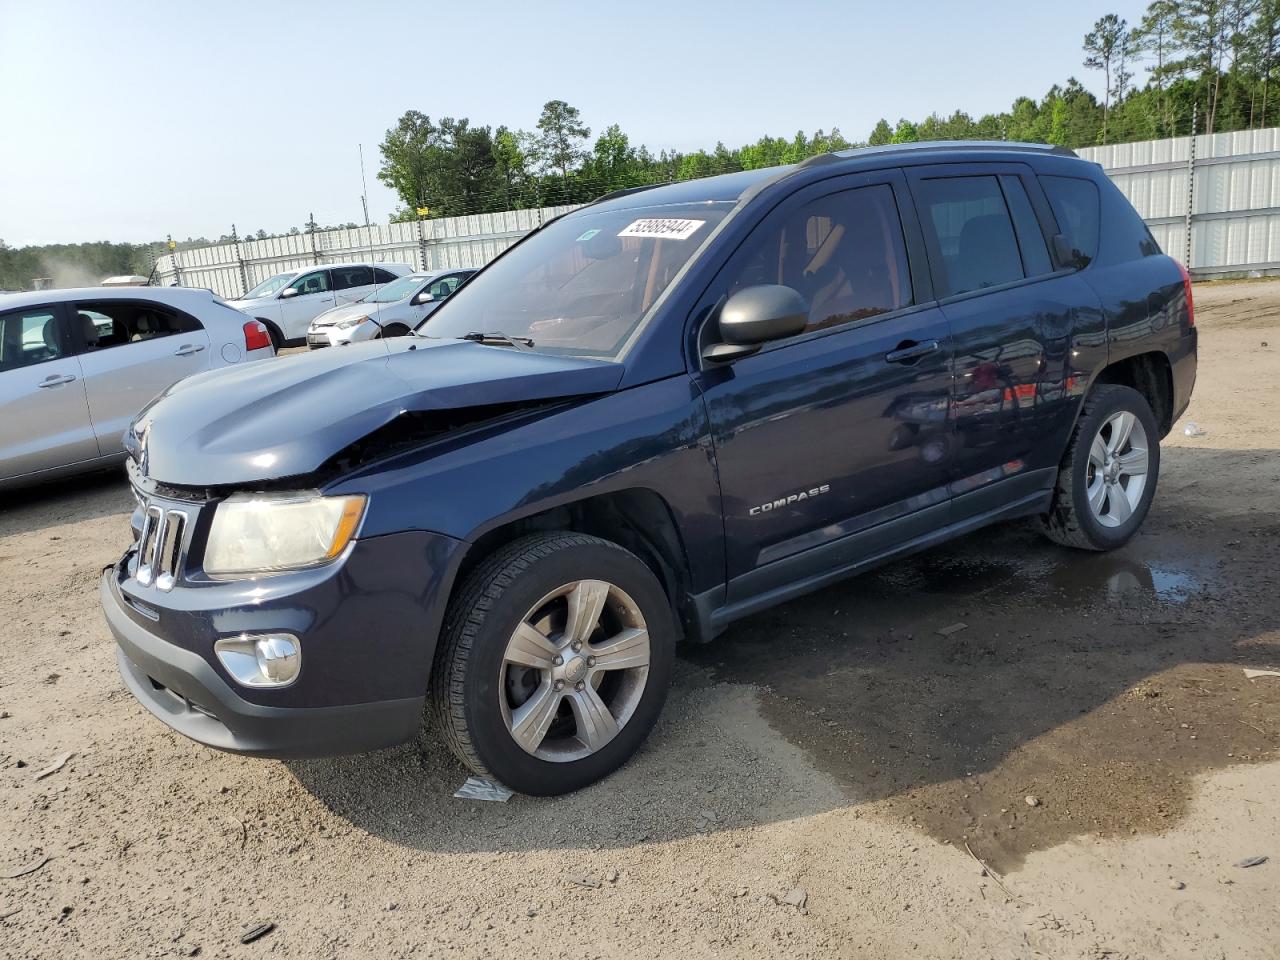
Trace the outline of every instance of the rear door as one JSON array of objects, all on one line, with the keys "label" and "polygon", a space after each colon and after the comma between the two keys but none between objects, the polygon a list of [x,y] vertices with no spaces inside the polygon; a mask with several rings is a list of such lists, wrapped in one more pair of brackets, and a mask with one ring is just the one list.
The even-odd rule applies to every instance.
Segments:
[{"label": "rear door", "polygon": [[[335,305],[335,295],[329,269],[316,269],[300,276],[285,288],[279,300],[283,332],[286,339],[292,341],[304,339],[312,319]],[[295,293],[285,296],[291,289]]]},{"label": "rear door", "polygon": [[956,445],[951,458],[951,489],[958,521],[1051,487],[1061,453],[1099,348],[1106,349],[1097,335],[1102,322],[1096,296],[1071,268],[1055,264],[1046,239],[1052,232],[1049,210],[1031,169],[1021,163],[937,165],[911,168],[908,173],[941,306],[949,322],[955,346],[953,406]]},{"label": "rear door", "polygon": [[337,305],[342,305],[357,302],[373,291],[375,283],[374,272],[371,267],[362,265],[332,267],[330,271]]},{"label": "rear door", "polygon": [[52,304],[0,312],[0,480],[97,458],[99,451],[90,418],[81,366],[75,355],[63,304]]},{"label": "rear door", "polygon": [[148,300],[82,300],[69,304],[94,430],[104,455],[119,451],[121,438],[132,419],[143,406],[176,381],[211,367],[210,338],[200,322],[188,313]]}]

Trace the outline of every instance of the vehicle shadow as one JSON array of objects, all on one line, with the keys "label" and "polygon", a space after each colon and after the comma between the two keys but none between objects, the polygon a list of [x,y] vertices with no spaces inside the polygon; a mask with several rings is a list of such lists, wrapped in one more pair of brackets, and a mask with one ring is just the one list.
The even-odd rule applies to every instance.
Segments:
[{"label": "vehicle shadow", "polygon": [[132,511],[134,503],[124,468],[118,465],[93,472],[0,492],[0,537],[41,531],[59,523],[69,523],[122,514],[126,516]]},{"label": "vehicle shadow", "polygon": [[[615,776],[575,795],[556,799],[512,798],[506,805],[453,799],[467,772],[427,735],[413,745],[375,755],[288,764],[299,782],[328,807],[361,829],[409,847],[456,851],[628,845],[753,826],[855,805],[974,851],[998,869],[1013,869],[1029,853],[1086,833],[1116,836],[1165,830],[1184,816],[1198,776],[1223,766],[1269,759],[1280,742],[1280,684],[1245,680],[1241,665],[1280,667],[1280,639],[1273,628],[1280,610],[1280,517],[1275,512],[1280,455],[1274,452],[1167,447],[1161,493],[1145,530],[1124,549],[1105,555],[1067,551],[1046,542],[1026,523],[993,528],[742,621],[709,646],[685,649],[664,717],[640,755]],[[1217,475],[1234,477],[1236,496],[1210,500],[1203,495]]]}]

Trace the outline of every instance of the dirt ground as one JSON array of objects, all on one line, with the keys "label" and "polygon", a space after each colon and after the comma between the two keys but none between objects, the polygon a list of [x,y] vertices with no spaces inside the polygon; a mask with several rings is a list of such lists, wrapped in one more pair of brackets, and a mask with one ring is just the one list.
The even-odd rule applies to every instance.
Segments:
[{"label": "dirt ground", "polygon": [[[1201,376],[1191,409],[1166,442],[1159,492],[1144,532],[1112,556],[1075,555],[1045,543],[1023,525],[996,528],[737,624],[713,646],[686,651],[666,714],[640,756],[610,780],[568,798],[487,803],[452,798],[466,773],[430,739],[370,756],[287,764],[221,755],[168,732],[125,693],[96,598],[97,575],[125,546],[131,494],[117,475],[6,495],[0,518],[0,956],[49,958],[256,957],[575,957],[1277,958],[1280,948],[1280,676],[1246,680],[1243,668],[1280,668],[1280,283],[1200,286]],[[269,921],[275,929],[246,946],[241,933]],[[74,755],[58,772],[37,775],[67,751]],[[1183,435],[1189,419],[1206,433]]]}]

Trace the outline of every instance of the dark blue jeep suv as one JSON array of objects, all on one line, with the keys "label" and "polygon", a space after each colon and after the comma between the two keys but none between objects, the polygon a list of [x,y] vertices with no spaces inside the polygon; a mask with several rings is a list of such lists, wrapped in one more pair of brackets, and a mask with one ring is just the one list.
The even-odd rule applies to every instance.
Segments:
[{"label": "dark blue jeep suv", "polygon": [[374,749],[412,739],[426,717],[470,769],[531,795],[567,792],[605,776],[632,755],[654,724],[666,695],[677,641],[707,642],[736,619],[993,522],[1026,516],[1065,546],[1105,551],[1125,543],[1143,522],[1155,493],[1162,439],[1188,403],[1196,374],[1196,342],[1189,280],[1098,167],[1056,148],[1008,144],[923,144],[822,155],[803,164],[615,193],[542,226],[481,271],[411,336],[217,371],[182,381],[141,413],[126,438],[137,501],[133,546],[102,578],[101,597],[126,685],[151,712],[192,739],[227,750],[282,758]]}]

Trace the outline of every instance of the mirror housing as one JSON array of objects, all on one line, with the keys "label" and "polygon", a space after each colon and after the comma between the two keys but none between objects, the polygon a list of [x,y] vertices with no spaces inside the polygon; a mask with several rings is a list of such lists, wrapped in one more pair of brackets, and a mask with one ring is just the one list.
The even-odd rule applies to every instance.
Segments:
[{"label": "mirror housing", "polygon": [[299,292],[295,287],[287,287],[281,292],[280,297],[282,299],[288,299],[297,296]]},{"label": "mirror housing", "polygon": [[703,352],[703,359],[712,362],[727,362],[757,352],[764,343],[793,336],[803,331],[808,322],[809,304],[799,292],[787,286],[769,284],[749,287],[739,291],[727,300],[720,311],[719,330],[723,342],[709,345]]},{"label": "mirror housing", "polygon": [[432,301],[433,299],[428,290],[424,289],[415,294],[411,301],[411,305],[422,305]]}]

